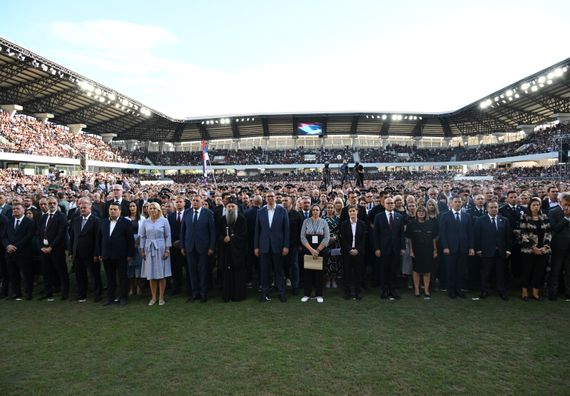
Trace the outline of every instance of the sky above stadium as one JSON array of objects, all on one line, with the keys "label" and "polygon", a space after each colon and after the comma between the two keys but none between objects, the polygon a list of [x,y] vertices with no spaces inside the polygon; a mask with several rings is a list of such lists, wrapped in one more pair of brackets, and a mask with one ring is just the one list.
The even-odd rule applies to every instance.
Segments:
[{"label": "sky above stadium", "polygon": [[514,82],[569,57],[570,1],[524,1],[369,1],[299,0],[157,1],[41,1],[19,0],[3,4],[1,36],[59,64],[131,97],[152,108],[174,117],[306,112],[442,112],[456,110]]}]

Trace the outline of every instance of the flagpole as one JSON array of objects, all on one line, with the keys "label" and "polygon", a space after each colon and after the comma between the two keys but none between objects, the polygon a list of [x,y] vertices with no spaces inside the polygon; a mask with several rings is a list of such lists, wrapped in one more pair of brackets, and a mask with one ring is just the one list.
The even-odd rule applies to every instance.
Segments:
[{"label": "flagpole", "polygon": [[[214,169],[211,169],[212,176],[212,180],[213,178],[215,188],[217,189],[217,183],[216,181]],[[206,161],[206,165],[207,167],[209,162],[210,168],[212,165],[210,160],[208,157],[208,160]]]}]

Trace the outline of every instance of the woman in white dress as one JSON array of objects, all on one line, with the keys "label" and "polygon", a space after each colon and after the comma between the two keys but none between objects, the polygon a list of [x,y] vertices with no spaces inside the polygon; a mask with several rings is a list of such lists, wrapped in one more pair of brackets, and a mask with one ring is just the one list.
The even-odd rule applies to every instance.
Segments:
[{"label": "woman in white dress", "polygon": [[139,230],[140,236],[141,255],[145,262],[144,268],[146,279],[149,279],[152,298],[148,305],[151,306],[157,302],[157,285],[159,289],[159,294],[158,299],[159,305],[165,305],[164,295],[166,284],[166,278],[171,276],[170,248],[171,246],[171,233],[170,226],[167,219],[163,216],[160,205],[155,202],[149,203],[149,218],[143,222]]}]

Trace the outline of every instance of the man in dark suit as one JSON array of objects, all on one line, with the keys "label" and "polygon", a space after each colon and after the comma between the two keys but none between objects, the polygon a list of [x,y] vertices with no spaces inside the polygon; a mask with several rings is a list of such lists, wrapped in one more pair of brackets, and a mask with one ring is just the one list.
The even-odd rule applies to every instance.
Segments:
[{"label": "man in dark suit", "polygon": [[99,260],[103,262],[107,279],[107,287],[108,297],[105,306],[111,305],[115,301],[117,284],[117,275],[119,283],[119,301],[122,306],[128,304],[128,281],[127,272],[128,262],[135,256],[135,242],[131,222],[127,219],[121,216],[121,207],[116,202],[111,202],[108,209],[108,218],[103,219],[100,224],[100,230],[98,235],[97,246],[99,250]]},{"label": "man in dark suit", "polygon": [[376,214],[374,228],[375,254],[380,260],[380,281],[382,289],[381,297],[384,299],[390,298],[399,299],[400,297],[396,289],[397,285],[397,278],[401,268],[401,258],[405,251],[404,226],[404,220],[402,216],[394,210],[394,201],[392,197],[385,198],[385,213]]},{"label": "man in dark suit", "polygon": [[14,203],[12,210],[13,218],[5,223],[5,228],[2,237],[2,242],[6,252],[6,260],[9,282],[13,291],[9,297],[20,301],[22,297],[21,288],[21,274],[23,274],[25,298],[31,301],[33,290],[33,275],[31,255],[32,249],[32,242],[35,232],[35,222],[24,215],[24,206],[20,203]]},{"label": "man in dark suit", "polygon": [[255,224],[258,210],[259,210],[263,202],[262,197],[257,195],[252,198],[250,207],[244,212],[244,217],[246,218],[247,228],[249,230],[248,235],[247,264],[246,262],[247,270],[247,274],[246,279],[248,284],[253,285],[255,280],[256,287],[260,285],[260,278],[259,257],[255,256],[254,251],[254,236]]},{"label": "man in dark suit", "polygon": [[40,253],[44,285],[44,295],[39,299],[46,299],[53,302],[53,288],[54,280],[52,279],[55,273],[57,275],[61,289],[61,300],[67,300],[69,293],[69,277],[65,254],[65,243],[67,232],[67,219],[64,213],[58,209],[58,200],[54,197],[47,198],[48,212],[42,215],[37,234],[40,247]]},{"label": "man in dark suit", "polygon": [[12,206],[7,203],[6,201],[6,197],[5,195],[0,193],[0,214],[1,214],[7,217],[5,218],[11,219],[12,217]]},{"label": "man in dark suit", "polygon": [[513,235],[512,238],[511,256],[507,260],[507,266],[510,266],[512,276],[519,278],[521,271],[521,249],[520,245],[517,241],[516,233],[518,233],[521,215],[524,213],[524,209],[519,205],[517,205],[517,193],[514,191],[507,191],[506,202],[499,210],[499,214],[507,218],[509,221]]},{"label": "man in dark suit", "polygon": [[570,193],[566,192],[560,194],[560,206],[553,208],[549,211],[549,217],[552,234],[551,248],[553,253],[552,256],[550,278],[548,283],[549,289],[548,297],[552,301],[557,299],[559,279],[563,271],[565,274],[564,280],[565,294],[565,299],[570,301]]},{"label": "man in dark suit", "polygon": [[368,223],[368,217],[366,211],[366,207],[358,205],[358,194],[354,191],[350,191],[348,194],[348,205],[344,207],[341,211],[339,222],[341,223],[349,219],[348,212],[348,208],[352,206],[356,207],[358,211],[358,219]]},{"label": "man in dark suit", "polygon": [[98,248],[96,244],[99,233],[99,224],[100,220],[91,211],[92,206],[90,198],[84,197],[79,200],[79,215],[74,216],[70,225],[70,250],[71,260],[74,266],[75,270],[77,285],[77,298],[78,302],[82,303],[86,301],[88,281],[87,275],[89,271],[93,280],[94,286],[94,301],[98,303],[101,299],[102,291],[101,270],[100,266]]},{"label": "man in dark suit", "polygon": [[553,186],[549,186],[547,190],[547,196],[543,199],[542,204],[541,211],[544,213],[548,214],[550,210],[556,207],[560,206],[560,204],[558,200],[558,195],[559,191],[557,187]]},{"label": "man in dark suit", "polygon": [[275,272],[275,280],[281,302],[286,302],[284,273],[283,266],[284,258],[289,253],[290,237],[289,223],[287,210],[280,206],[276,205],[275,196],[275,192],[271,191],[266,194],[267,205],[260,209],[257,214],[257,219],[255,224],[254,247],[254,252],[256,256],[261,257],[260,263],[261,271],[261,289],[260,302],[270,302],[269,293],[271,267],[273,267]]},{"label": "man in dark suit", "polygon": [[289,223],[290,236],[289,240],[290,244],[289,254],[285,257],[286,267],[289,273],[289,278],[291,281],[292,294],[297,295],[297,290],[300,286],[300,277],[299,258],[301,250],[300,232],[304,219],[301,213],[293,208],[293,199],[288,195],[284,195],[282,199],[282,205],[287,210]]},{"label": "man in dark suit", "polygon": [[103,216],[108,218],[109,214],[109,207],[111,203],[115,203],[119,205],[120,209],[120,217],[128,217],[130,212],[129,207],[130,202],[123,198],[123,188],[121,184],[114,184],[112,187],[112,195],[113,199],[106,201]]},{"label": "man in dark suit", "polygon": [[490,277],[492,272],[494,272],[496,281],[496,289],[501,299],[508,301],[507,291],[505,284],[505,261],[511,255],[512,237],[512,232],[509,220],[505,217],[498,215],[498,202],[489,202],[487,206],[488,215],[479,217],[475,223],[474,230],[474,241],[476,254],[481,257],[481,264],[480,268],[481,278],[481,287],[480,298],[484,298],[488,295],[490,287]]},{"label": "man in dark suit", "polygon": [[[12,215],[9,219],[4,215],[0,213],[0,283],[1,281],[0,290],[0,298],[4,298],[9,296],[9,276],[8,269],[6,263],[6,247],[3,242],[3,237],[12,219]],[[12,208],[10,208],[10,213],[12,213]]]},{"label": "man in dark suit", "polygon": [[439,229],[440,242],[447,267],[447,280],[448,294],[451,299],[458,297],[465,298],[463,291],[462,293],[464,275],[466,270],[467,256],[474,256],[473,227],[470,215],[461,211],[462,202],[460,196],[454,196],[451,201],[451,210],[441,214]]},{"label": "man in dark suit", "polygon": [[[468,289],[473,290],[480,289],[481,275],[481,257],[477,255],[468,257],[467,263],[468,271],[468,275],[467,279],[468,285]],[[485,195],[479,194],[473,198],[473,203],[467,211],[471,217],[472,222],[474,227],[477,220],[487,214],[487,210],[485,206]]]},{"label": "man in dark suit", "polygon": [[[167,216],[170,225],[172,245],[170,252],[171,252],[171,259],[172,275],[170,289],[171,287],[170,294],[175,295],[182,292],[182,285],[185,284],[185,286],[187,297],[192,297],[192,290],[189,272],[183,270],[186,265],[186,258],[182,255],[181,251],[180,232],[186,204],[183,194],[176,197],[175,204],[175,211]],[[186,276],[184,277],[184,272]]]},{"label": "man in dark suit", "polygon": [[358,211],[356,207],[350,207],[348,211],[349,220],[340,224],[340,238],[341,252],[343,257],[344,275],[344,298],[347,299],[353,298],[359,300],[362,298],[361,289],[365,253],[365,249],[367,238],[368,225],[363,221],[358,218]]},{"label": "man in dark suit", "polygon": [[208,295],[208,265],[209,257],[214,254],[216,241],[216,227],[213,212],[206,208],[202,207],[202,197],[195,194],[192,198],[192,208],[185,211],[182,221],[180,232],[181,255],[186,256],[187,262],[187,270],[190,275],[191,286],[193,295],[186,301],[191,302],[198,299],[202,302],[206,302]]}]

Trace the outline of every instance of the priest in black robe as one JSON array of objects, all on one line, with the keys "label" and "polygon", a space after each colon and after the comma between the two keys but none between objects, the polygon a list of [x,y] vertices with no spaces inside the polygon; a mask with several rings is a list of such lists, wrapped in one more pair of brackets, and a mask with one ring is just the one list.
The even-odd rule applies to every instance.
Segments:
[{"label": "priest in black robe", "polygon": [[219,264],[222,274],[222,294],[224,302],[235,301],[240,301],[246,298],[246,278],[247,234],[247,225],[245,217],[238,212],[237,200],[232,196],[226,205],[225,215],[221,217],[218,223],[218,228]]}]

